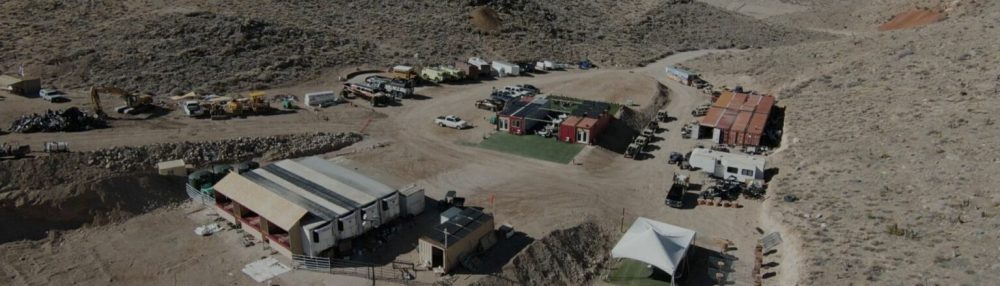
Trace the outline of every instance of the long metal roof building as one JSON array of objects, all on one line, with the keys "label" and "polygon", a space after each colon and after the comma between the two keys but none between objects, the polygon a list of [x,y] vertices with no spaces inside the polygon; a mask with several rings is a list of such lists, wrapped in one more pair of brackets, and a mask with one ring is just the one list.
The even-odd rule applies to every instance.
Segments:
[{"label": "long metal roof building", "polygon": [[[305,211],[323,219],[332,220],[375,202],[394,193],[395,189],[352,170],[316,157],[310,157],[299,160],[283,160],[240,175],[232,174],[218,183],[215,188],[217,192],[246,204],[260,214],[267,218],[288,217],[281,224],[288,225],[292,224],[303,216]],[[295,208],[288,208],[288,203],[295,205]],[[268,202],[278,200],[287,202]]]}]

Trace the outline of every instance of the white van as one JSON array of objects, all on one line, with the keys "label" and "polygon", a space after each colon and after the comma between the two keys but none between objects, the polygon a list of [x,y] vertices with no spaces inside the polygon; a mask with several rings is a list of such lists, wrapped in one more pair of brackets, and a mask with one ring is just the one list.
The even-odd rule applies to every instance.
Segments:
[{"label": "white van", "polygon": [[304,95],[304,101],[305,105],[309,106],[313,106],[324,107],[336,104],[340,101],[339,97],[336,92],[330,91],[323,91],[321,92],[308,93]]}]

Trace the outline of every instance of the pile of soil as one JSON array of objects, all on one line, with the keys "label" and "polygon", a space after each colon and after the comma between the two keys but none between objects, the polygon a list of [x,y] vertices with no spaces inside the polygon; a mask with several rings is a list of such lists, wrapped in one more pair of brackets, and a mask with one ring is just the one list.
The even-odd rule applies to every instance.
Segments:
[{"label": "pile of soil", "polygon": [[939,21],[944,18],[944,15],[939,11],[924,9],[911,9],[896,15],[889,21],[879,26],[878,30],[883,31],[914,28],[927,25]]},{"label": "pile of soil", "polygon": [[484,278],[472,284],[477,286],[498,285],[584,285],[596,278],[608,261],[612,241],[610,236],[595,223],[589,222],[567,229],[557,230],[545,237],[533,243],[519,254],[498,274]]},{"label": "pile of soil", "polygon": [[470,21],[472,25],[480,31],[487,32],[493,32],[498,31],[502,24],[497,13],[492,8],[486,7],[479,7],[474,9],[473,9],[470,15]]}]

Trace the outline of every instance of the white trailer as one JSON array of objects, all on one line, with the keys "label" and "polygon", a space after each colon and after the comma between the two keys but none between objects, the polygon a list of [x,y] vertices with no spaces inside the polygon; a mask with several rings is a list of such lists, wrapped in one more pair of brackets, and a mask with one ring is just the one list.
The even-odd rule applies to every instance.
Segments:
[{"label": "white trailer", "polygon": [[491,67],[495,75],[499,77],[512,76],[516,76],[520,75],[520,66],[515,64],[503,61],[492,61]]},{"label": "white trailer", "polygon": [[302,229],[302,237],[301,237],[304,254],[310,256],[319,256],[321,252],[337,244],[337,240],[334,234],[335,223],[317,218],[314,218],[303,222]]},{"label": "white trailer", "polygon": [[311,106],[324,107],[336,104],[340,101],[339,95],[333,91],[321,91],[323,92],[306,93],[304,96],[304,102],[307,106]]},{"label": "white trailer", "polygon": [[761,156],[738,154],[718,151],[702,148],[697,148],[692,151],[689,161],[691,167],[700,169],[705,172],[715,177],[727,179],[733,177],[738,180],[743,182],[764,179],[764,173],[766,166],[766,159]]}]

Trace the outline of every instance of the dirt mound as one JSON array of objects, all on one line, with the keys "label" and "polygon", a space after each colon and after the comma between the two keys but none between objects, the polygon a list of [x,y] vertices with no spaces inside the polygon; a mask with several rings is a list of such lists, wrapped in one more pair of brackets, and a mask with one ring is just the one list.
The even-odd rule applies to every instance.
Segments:
[{"label": "dirt mound", "polygon": [[942,20],[945,16],[939,11],[924,9],[912,9],[896,15],[889,21],[879,26],[878,30],[883,31],[905,29],[923,26]]},{"label": "dirt mound", "polygon": [[504,268],[503,272],[480,280],[473,284],[478,286],[493,285],[583,285],[591,281],[600,273],[600,269],[606,264],[612,241],[610,236],[596,224],[588,222],[572,228],[555,231],[542,239],[534,242],[519,254]]},{"label": "dirt mound", "polygon": [[499,31],[502,24],[498,14],[492,8],[486,7],[479,7],[474,9],[470,14],[470,21],[472,25],[480,31],[491,32]]},{"label": "dirt mound", "polygon": [[184,179],[165,177],[152,174],[130,174],[64,185],[43,192],[29,191],[0,192],[0,225],[4,225],[4,231],[0,232],[0,243],[25,239],[40,239],[46,237],[48,231],[73,229],[88,225],[98,225],[122,220],[167,205],[182,202],[187,198],[183,191]]}]

